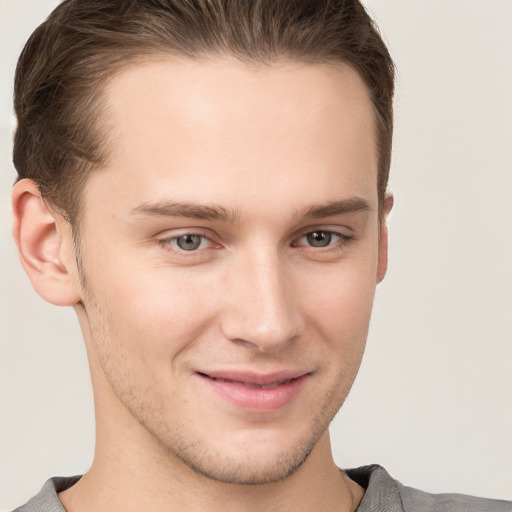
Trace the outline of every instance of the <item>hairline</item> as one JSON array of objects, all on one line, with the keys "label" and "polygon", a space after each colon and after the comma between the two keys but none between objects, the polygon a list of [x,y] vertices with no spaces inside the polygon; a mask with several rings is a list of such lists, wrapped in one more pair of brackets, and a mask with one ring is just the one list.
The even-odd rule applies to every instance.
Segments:
[{"label": "hairline", "polygon": [[231,62],[242,65],[269,67],[278,63],[299,64],[341,69],[347,68],[356,73],[365,89],[374,117],[374,141],[377,160],[377,173],[375,186],[377,187],[379,224],[382,220],[385,193],[381,196],[379,188],[379,178],[381,171],[380,127],[384,126],[384,122],[375,106],[371,92],[360,71],[349,61],[334,57],[323,59],[308,56],[277,54],[266,57],[262,55],[253,57],[245,54],[218,50],[197,52],[197,54],[187,54],[170,47],[166,49],[148,46],[131,51],[129,58],[115,65],[107,77],[103,76],[98,80],[89,100],[89,108],[94,111],[96,135],[104,140],[103,155],[104,159],[102,163],[98,165],[91,162],[84,161],[82,174],[76,194],[76,202],[73,216],[52,203],[49,197],[45,198],[61,215],[70,224],[75,236],[75,240],[80,240],[81,223],[84,194],[90,174],[106,168],[114,154],[114,140],[106,133],[113,133],[113,128],[109,123],[109,109],[107,100],[109,87],[120,75],[141,65],[168,61],[172,59],[183,62],[202,62],[207,63],[224,62]]}]

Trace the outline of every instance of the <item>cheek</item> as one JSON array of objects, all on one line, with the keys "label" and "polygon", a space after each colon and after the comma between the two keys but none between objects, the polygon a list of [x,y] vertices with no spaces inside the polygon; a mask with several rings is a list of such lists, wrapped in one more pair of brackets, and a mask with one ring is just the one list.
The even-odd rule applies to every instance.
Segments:
[{"label": "cheek", "polygon": [[191,345],[206,327],[213,316],[211,294],[207,292],[210,288],[202,280],[188,274],[173,272],[169,269],[148,270],[140,269],[136,272],[131,272],[118,268],[116,272],[112,271],[100,280],[101,285],[95,292],[101,301],[109,337],[113,338],[112,342],[119,345],[131,345],[131,350],[139,352],[142,359],[168,359],[174,354]]},{"label": "cheek", "polygon": [[376,260],[373,258],[355,259],[354,260],[343,262],[337,266],[325,269],[322,275],[312,276],[307,285],[307,289],[304,291],[305,303],[309,315],[316,320],[317,327],[329,332],[330,337],[336,337],[336,333],[345,335],[344,338],[351,333],[357,336],[361,331],[366,332],[372,308],[376,283]]},{"label": "cheek", "polygon": [[365,348],[375,289],[375,262],[371,258],[366,261],[362,259],[341,265],[328,271],[321,282],[326,283],[320,288],[318,280],[314,286],[309,286],[304,305],[307,310],[309,327],[313,337],[323,341],[320,348],[323,371],[336,381],[337,385],[341,384],[337,392],[344,396],[350,387],[359,367]]},{"label": "cheek", "polygon": [[368,332],[368,326],[371,314],[373,293],[361,293],[362,288],[356,289],[345,287],[330,296],[326,301],[322,309],[321,321],[317,323],[317,328],[323,338],[327,340],[331,348],[343,361],[343,366],[353,367],[358,365],[363,353]]}]

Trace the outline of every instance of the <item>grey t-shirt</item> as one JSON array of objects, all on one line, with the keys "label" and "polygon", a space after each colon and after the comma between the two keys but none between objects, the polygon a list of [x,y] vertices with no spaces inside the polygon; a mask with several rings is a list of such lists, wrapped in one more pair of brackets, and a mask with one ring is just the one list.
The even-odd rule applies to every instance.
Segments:
[{"label": "grey t-shirt", "polygon": [[[364,497],[355,512],[512,512],[512,502],[479,498],[458,494],[431,494],[407,487],[392,478],[385,469],[377,465],[372,465],[354,469],[346,470],[347,474],[366,489]],[[40,492],[25,505],[12,512],[66,512],[59,500],[57,494],[75,484],[81,477],[56,477],[47,481]]]}]

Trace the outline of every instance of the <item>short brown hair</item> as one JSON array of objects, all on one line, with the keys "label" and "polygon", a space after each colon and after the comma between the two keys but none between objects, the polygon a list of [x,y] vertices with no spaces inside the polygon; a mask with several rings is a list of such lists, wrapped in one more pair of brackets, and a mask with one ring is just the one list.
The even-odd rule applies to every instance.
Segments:
[{"label": "short brown hair", "polygon": [[195,58],[211,55],[230,55],[244,61],[270,62],[283,58],[308,62],[344,62],[359,72],[369,91],[376,117],[379,164],[377,185],[381,209],[387,186],[391,156],[393,118],[394,66],[385,45],[369,15],[358,0],[64,0],[32,34],[19,59],[15,81],[15,110],[18,122],[14,143],[14,162],[19,179],[30,178],[38,184],[42,195],[74,225],[79,218],[81,191],[90,171],[106,164],[108,157],[108,142],[100,113],[102,85],[116,72],[139,57],[161,53]]}]

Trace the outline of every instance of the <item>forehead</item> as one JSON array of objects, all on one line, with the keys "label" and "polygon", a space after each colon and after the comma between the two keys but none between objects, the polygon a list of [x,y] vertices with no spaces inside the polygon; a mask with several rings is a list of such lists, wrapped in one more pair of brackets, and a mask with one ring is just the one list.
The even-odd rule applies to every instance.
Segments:
[{"label": "forehead", "polygon": [[[105,173],[98,173],[108,191],[107,181],[122,178],[123,191],[142,199],[145,194],[149,200],[167,200],[172,189],[186,196],[179,199],[203,202],[223,200],[230,202],[235,185],[247,195],[266,195],[270,187],[299,193],[306,183],[317,183],[319,195],[330,194],[333,180],[345,188],[342,195],[376,196],[377,151],[375,140],[375,120],[368,91],[358,74],[348,66],[311,64],[283,61],[267,64],[250,64],[226,59],[190,60],[160,58],[131,66],[114,77],[106,87],[105,94],[111,152],[111,157]],[[215,185],[225,183],[225,195]],[[116,195],[122,200],[122,191],[118,189]]]}]

